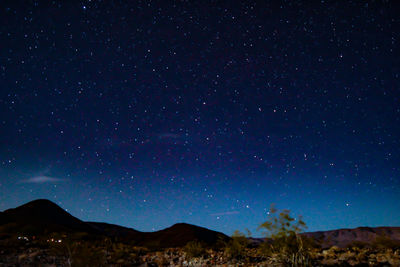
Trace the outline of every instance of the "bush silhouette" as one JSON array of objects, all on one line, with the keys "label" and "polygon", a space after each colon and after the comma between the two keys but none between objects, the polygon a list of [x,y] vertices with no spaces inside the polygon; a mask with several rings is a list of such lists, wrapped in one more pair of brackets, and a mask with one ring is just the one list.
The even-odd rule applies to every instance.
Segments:
[{"label": "bush silhouette", "polygon": [[[248,245],[248,240],[245,234],[241,233],[240,231],[236,230],[232,236],[232,238],[226,245],[225,249],[225,253],[229,258],[234,259],[241,259],[245,257],[246,256],[246,252],[245,250]],[[247,236],[251,236],[249,231],[246,231],[248,232]]]},{"label": "bush silhouette", "polygon": [[199,257],[205,254],[205,249],[200,242],[196,241],[189,241],[185,246],[183,250],[185,251],[187,256],[190,258]]},{"label": "bush silhouette", "polygon": [[267,240],[260,246],[261,251],[264,255],[276,257],[280,262],[286,266],[308,266],[311,264],[309,254],[310,247],[309,242],[305,242],[305,239],[298,234],[307,228],[305,223],[300,216],[297,220],[291,216],[289,210],[278,211],[273,204],[271,206],[267,220],[259,226],[259,229],[263,229]]}]

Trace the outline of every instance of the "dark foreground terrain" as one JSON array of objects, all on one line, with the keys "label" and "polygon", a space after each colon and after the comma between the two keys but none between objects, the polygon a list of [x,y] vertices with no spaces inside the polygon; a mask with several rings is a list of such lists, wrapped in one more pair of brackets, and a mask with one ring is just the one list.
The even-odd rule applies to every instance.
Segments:
[{"label": "dark foreground terrain", "polygon": [[[276,245],[270,240],[249,238],[242,236],[229,237],[221,233],[189,224],[176,224],[166,229],[155,232],[142,232],[129,228],[104,223],[84,222],[74,217],[55,204],[47,200],[35,200],[14,209],[10,209],[0,213],[0,266],[286,266],[290,265],[301,266],[400,266],[400,227],[389,227],[345,229],[321,232],[305,233],[296,238],[301,241],[301,249],[294,253],[274,253],[270,248]],[[288,245],[287,252],[291,249]]]}]

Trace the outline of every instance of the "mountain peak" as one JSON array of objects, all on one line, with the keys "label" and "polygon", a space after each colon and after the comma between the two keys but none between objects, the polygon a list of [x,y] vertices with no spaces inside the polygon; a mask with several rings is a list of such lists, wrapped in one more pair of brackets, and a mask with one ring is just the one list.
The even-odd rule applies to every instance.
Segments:
[{"label": "mountain peak", "polygon": [[166,229],[155,232],[140,232],[130,228],[104,223],[88,222],[84,222],[71,215],[59,206],[51,201],[46,199],[38,199],[15,208],[7,210],[0,214],[0,224],[1,228],[4,233],[37,235],[53,233],[70,233],[83,232],[90,233],[97,237],[104,236],[115,238],[131,243],[142,246],[154,247],[156,245],[157,248],[166,247],[182,247],[191,241],[196,240],[209,244],[215,244],[220,238],[227,240],[230,238],[224,234],[201,227],[185,223],[178,223]]},{"label": "mountain peak", "polygon": [[3,212],[6,214],[15,214],[15,215],[19,214],[25,216],[52,216],[62,214],[66,215],[67,214],[69,215],[66,211],[59,206],[53,202],[47,199],[38,199],[29,202],[18,207],[10,209],[9,209]]},{"label": "mountain peak", "polygon": [[74,230],[93,231],[93,229],[77,218],[73,216],[52,201],[45,199],[38,199],[29,202],[18,207],[6,210],[2,214],[2,224],[7,224],[11,227],[12,225],[16,229],[23,232],[25,228],[34,229],[32,231],[36,233],[51,231],[69,231]]},{"label": "mountain peak", "polygon": [[28,207],[32,208],[33,207],[41,207],[46,208],[50,207],[54,208],[56,207],[62,209],[57,204],[47,199],[37,199],[26,203],[16,208]]}]

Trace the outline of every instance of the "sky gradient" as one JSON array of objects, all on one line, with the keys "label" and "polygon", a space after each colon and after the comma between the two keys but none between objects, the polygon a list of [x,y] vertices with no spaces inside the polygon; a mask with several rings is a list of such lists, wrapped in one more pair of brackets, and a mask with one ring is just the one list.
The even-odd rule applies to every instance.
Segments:
[{"label": "sky gradient", "polygon": [[49,198],[80,219],[113,223],[145,231],[159,230],[178,222],[187,222],[230,234],[236,229],[250,229],[257,237],[256,227],[265,220],[271,202],[281,209],[290,209],[294,215],[302,215],[310,231],[367,226],[400,226],[400,53],[399,48],[400,10],[397,1],[368,1],[364,3],[328,1],[308,3],[301,1],[236,1],[0,1],[0,211],[37,198]]}]

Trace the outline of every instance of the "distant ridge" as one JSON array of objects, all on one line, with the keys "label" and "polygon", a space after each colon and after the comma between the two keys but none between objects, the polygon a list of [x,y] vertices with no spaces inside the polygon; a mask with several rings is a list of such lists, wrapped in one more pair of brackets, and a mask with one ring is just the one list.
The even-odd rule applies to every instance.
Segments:
[{"label": "distant ridge", "polygon": [[359,227],[352,229],[341,229],[325,231],[311,232],[303,233],[302,235],[313,238],[318,241],[324,247],[338,246],[339,247],[345,247],[355,242],[370,243],[374,242],[378,237],[384,237],[389,240],[398,241],[400,242],[400,227]]},{"label": "distant ridge", "polygon": [[[154,232],[141,232],[134,229],[112,224],[97,222],[84,222],[73,216],[60,207],[56,204],[46,199],[38,199],[17,207],[0,212],[0,238],[8,237],[18,235],[33,235],[37,236],[55,233],[85,233],[94,238],[104,238],[106,237],[139,246],[143,246],[151,248],[182,247],[187,243],[195,240],[211,246],[216,244],[220,240],[229,240],[230,238],[222,233],[210,230],[206,228],[184,223],[179,223],[165,229]],[[330,247],[334,245],[340,247],[346,247],[354,242],[371,243],[375,241],[378,237],[383,237],[400,243],[400,227],[359,227],[354,229],[343,229],[324,231],[302,233],[302,235],[313,238],[323,247]],[[265,240],[260,238],[250,238],[251,243],[256,245]]]},{"label": "distant ridge", "polygon": [[226,240],[230,239],[225,234],[194,225],[183,223],[179,223],[160,231],[152,232],[141,232],[134,229],[112,224],[96,222],[84,222],[73,216],[60,207],[56,204],[46,199],[39,199],[27,203],[16,208],[10,209],[0,213],[0,236],[25,235],[33,235],[38,236],[53,233],[74,233],[83,232],[88,234],[93,237],[102,238],[106,237],[115,238],[123,242],[131,243],[138,246],[144,246],[153,248],[176,247],[184,246],[187,242],[196,240],[209,245],[214,245],[219,239]]},{"label": "distant ridge", "polygon": [[[348,229],[348,228],[324,231],[308,232],[301,233],[300,235],[314,239],[315,242],[323,248],[328,248],[334,246],[342,248],[358,243],[358,245],[370,245],[377,241],[377,238],[383,238],[387,241],[391,241],[396,243],[400,245],[400,227],[357,227],[359,228]],[[254,238],[250,237],[249,239],[251,246],[257,246],[261,243],[265,241],[265,238]]]},{"label": "distant ridge", "polygon": [[111,224],[92,222],[87,222],[93,227],[99,230],[103,231],[103,233],[111,237],[118,237],[119,240],[128,242],[133,241],[135,245],[150,247],[182,247],[188,242],[196,240],[204,243],[208,245],[216,244],[219,239],[225,240],[229,240],[229,237],[222,233],[214,231],[194,225],[183,223],[178,223],[165,229],[153,232],[141,232],[133,229]]}]

